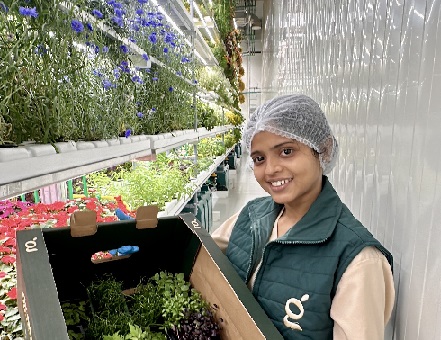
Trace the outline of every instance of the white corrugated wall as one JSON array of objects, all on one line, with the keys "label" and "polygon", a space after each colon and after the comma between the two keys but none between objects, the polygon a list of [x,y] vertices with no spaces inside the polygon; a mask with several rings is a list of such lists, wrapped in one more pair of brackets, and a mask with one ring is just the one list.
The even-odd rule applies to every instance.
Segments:
[{"label": "white corrugated wall", "polygon": [[315,0],[294,0],[268,1],[264,5],[264,24],[262,83],[263,88],[262,101],[273,97],[275,93],[305,93],[318,101],[327,114],[340,145],[340,160],[330,177],[342,199],[371,232],[393,253],[397,298],[393,318],[387,330],[386,339],[407,340],[424,340],[441,339],[441,51],[440,0]]}]

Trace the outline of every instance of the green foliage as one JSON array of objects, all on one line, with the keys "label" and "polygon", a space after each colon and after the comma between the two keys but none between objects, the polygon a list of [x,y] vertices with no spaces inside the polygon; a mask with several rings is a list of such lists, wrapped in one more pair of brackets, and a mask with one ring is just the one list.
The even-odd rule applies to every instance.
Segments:
[{"label": "green foliage", "polygon": [[135,325],[129,324],[130,329],[130,333],[124,336],[119,335],[119,331],[113,335],[109,336],[110,335],[105,335],[102,340],[166,340],[167,338],[165,334],[157,332],[151,332],[149,328],[148,328],[144,331],[139,327]]},{"label": "green foliage", "polygon": [[94,282],[87,288],[87,291],[92,308],[93,317],[91,319],[86,331],[86,335],[92,339],[100,339],[101,336],[107,334],[113,334],[119,331],[123,334],[129,333],[129,325],[131,318],[126,305],[124,296],[122,293],[122,284],[114,280],[111,275],[110,275],[98,281]]},{"label": "green foliage", "polygon": [[193,173],[193,169],[182,168],[181,164],[168,159],[166,155],[160,154],[156,162],[149,162],[137,163],[135,167],[130,171],[123,170],[118,172],[114,172],[109,178],[106,172],[99,172],[88,175],[88,186],[96,189],[100,195],[121,196],[123,201],[129,205],[132,210],[136,209],[140,206],[145,205],[156,204],[160,210],[164,208],[166,203],[190,193],[192,188],[187,185],[189,181],[190,177]]},{"label": "green foliage", "polygon": [[198,154],[202,157],[215,157],[223,155],[226,151],[226,147],[225,146],[220,139],[214,138],[206,138],[201,140],[198,144]]},{"label": "green foliage", "polygon": [[209,307],[208,303],[203,300],[199,292],[191,288],[189,283],[185,281],[183,272],[175,274],[169,273],[161,272],[154,275],[152,279],[162,299],[162,316],[164,320],[164,328],[168,329],[176,327],[184,317],[185,310],[197,311]]},{"label": "green foliage", "polygon": [[143,328],[148,328],[152,325],[157,323],[161,315],[162,311],[161,297],[160,293],[150,281],[145,284],[140,284],[135,288],[135,293],[127,297],[127,303],[129,308],[132,312],[132,319],[135,324]]},{"label": "green foliage", "polygon": [[216,126],[220,125],[221,123],[221,119],[216,111],[211,107],[207,103],[199,102],[197,106],[198,118],[198,122],[200,122],[201,127],[205,127],[207,130],[211,130]]},{"label": "green foliage", "polygon": [[[85,302],[62,304],[63,313],[69,330],[69,338],[74,340],[85,339],[82,334],[71,331],[71,326],[81,326],[85,328],[85,338],[92,340],[163,340],[167,339],[166,334],[172,333],[187,337],[196,334],[202,334],[203,329],[209,331],[211,335],[218,334],[219,327],[214,320],[210,306],[195,289],[191,288],[190,283],[185,280],[183,272],[175,274],[160,272],[148,279],[146,283],[140,282],[131,295],[122,295],[122,282],[118,282],[110,275],[106,275],[100,280],[93,282],[87,289],[91,308],[87,310]],[[181,328],[181,324],[185,324],[185,328]]]},{"label": "green foliage", "polygon": [[[190,61],[191,49],[176,31],[163,25],[164,18],[153,5],[129,6],[130,2],[121,3],[124,14],[120,24],[116,23],[112,2],[74,0],[67,2],[59,0],[34,0],[27,8],[35,8],[35,16],[20,15],[19,7],[27,4],[17,0],[4,0],[0,9],[0,122],[0,144],[5,144],[8,139],[18,144],[29,140],[41,143],[51,143],[70,140],[99,140],[123,136],[128,128],[134,134],[154,134],[193,127],[194,117],[190,96],[196,89],[193,82],[193,71],[202,67],[196,59]],[[151,25],[133,25],[139,15],[134,11],[141,6],[147,19],[148,12],[154,16],[147,20],[155,22]],[[153,57],[160,62],[147,69],[145,59]],[[76,32],[72,27],[74,20],[84,26]],[[103,15],[102,19],[92,15],[92,10],[99,10]],[[203,119],[205,126],[213,126],[214,120]],[[156,34],[156,42],[149,39],[152,34]]]}]

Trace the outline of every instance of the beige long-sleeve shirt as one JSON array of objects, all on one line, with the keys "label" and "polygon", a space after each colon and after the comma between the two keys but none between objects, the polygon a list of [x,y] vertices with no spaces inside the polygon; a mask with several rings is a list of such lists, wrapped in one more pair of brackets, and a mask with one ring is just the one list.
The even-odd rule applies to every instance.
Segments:
[{"label": "beige long-sleeve shirt", "polygon": [[[330,316],[334,321],[333,340],[383,340],[385,327],[391,317],[395,296],[395,292],[391,268],[387,260],[381,252],[375,247],[366,247],[356,256],[346,270],[338,284],[337,291],[331,305]],[[238,212],[227,220],[217,229],[212,233],[212,237],[219,247],[225,254],[231,233],[240,212]],[[280,216],[276,219],[269,242],[277,238],[277,223]],[[254,283],[259,264],[252,276],[248,285],[251,290]]]}]

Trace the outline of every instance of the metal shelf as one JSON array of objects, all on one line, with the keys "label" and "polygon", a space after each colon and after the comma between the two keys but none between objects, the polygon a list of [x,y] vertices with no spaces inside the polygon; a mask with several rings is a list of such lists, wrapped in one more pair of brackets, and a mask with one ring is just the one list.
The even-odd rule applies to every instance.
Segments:
[{"label": "metal shelf", "polygon": [[213,54],[211,50],[200,31],[194,25],[193,20],[181,0],[169,1],[171,0],[156,0],[157,4],[161,7],[183,32],[188,32],[191,36],[191,32],[195,32],[194,43],[195,49],[206,63],[208,67],[209,66],[219,65],[217,60]]},{"label": "metal shelf", "polygon": [[211,175],[217,168],[225,159],[234,148],[227,149],[226,153],[216,158],[213,162],[211,166],[207,170],[202,172],[194,179],[187,185],[192,186],[193,190],[192,194],[187,195],[179,200],[176,200],[166,205],[166,209],[158,213],[158,217],[174,216],[180,213],[188,202],[193,196],[208,179]]},{"label": "metal shelf", "polygon": [[29,144],[15,148],[0,148],[0,199],[12,198],[48,185],[61,182],[109,167],[115,166],[132,160],[136,158],[148,156],[154,153],[160,153],[188,143],[194,143],[203,138],[212,137],[218,134],[227,132],[232,126],[218,126],[209,131],[204,128],[196,130],[186,130],[158,135],[142,135],[98,141],[80,142],[65,142],[55,143],[55,147],[49,144]]}]

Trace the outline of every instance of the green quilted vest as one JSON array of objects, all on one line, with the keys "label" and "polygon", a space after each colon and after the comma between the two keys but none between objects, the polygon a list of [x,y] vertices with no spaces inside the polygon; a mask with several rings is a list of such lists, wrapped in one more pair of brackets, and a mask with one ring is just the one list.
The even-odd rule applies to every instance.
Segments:
[{"label": "green quilted vest", "polygon": [[271,197],[264,197],[253,200],[241,211],[232,232],[227,250],[227,256],[244,281],[248,282],[254,269],[263,257],[262,264],[258,270],[253,290],[253,294],[285,339],[315,339],[320,340],[333,339],[333,321],[330,317],[330,308],[339,280],[355,256],[366,246],[376,246],[386,257],[392,267],[392,256],[351,213],[341,201],[334,189],[324,175],[322,191],[305,216],[283,236],[267,244],[276,218],[283,207],[274,202]]}]

